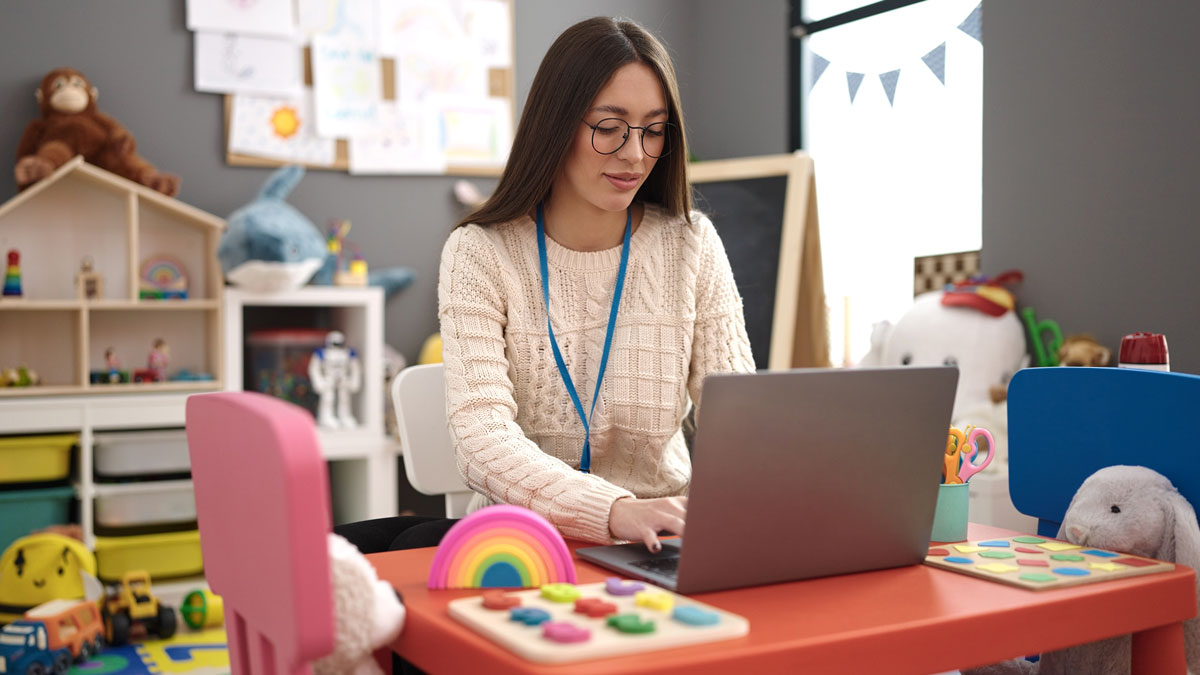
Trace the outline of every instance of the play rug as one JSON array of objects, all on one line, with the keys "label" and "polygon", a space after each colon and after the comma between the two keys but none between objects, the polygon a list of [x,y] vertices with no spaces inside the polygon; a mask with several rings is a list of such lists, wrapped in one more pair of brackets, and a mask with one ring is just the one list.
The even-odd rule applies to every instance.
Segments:
[{"label": "play rug", "polygon": [[199,675],[229,675],[230,671],[225,632],[222,628],[197,631],[181,630],[169,640],[149,640],[119,647],[109,647],[91,661],[73,666],[68,672],[72,675],[155,675],[176,674]]}]

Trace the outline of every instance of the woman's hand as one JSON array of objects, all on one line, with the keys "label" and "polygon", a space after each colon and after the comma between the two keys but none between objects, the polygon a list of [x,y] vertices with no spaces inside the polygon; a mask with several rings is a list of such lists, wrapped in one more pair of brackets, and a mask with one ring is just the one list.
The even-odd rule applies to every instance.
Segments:
[{"label": "woman's hand", "polygon": [[679,535],[683,535],[687,504],[687,497],[673,497],[642,499],[624,497],[614,502],[610,510],[609,523],[610,532],[614,538],[632,541],[643,540],[650,551],[656,553],[662,549],[657,535],[658,531],[667,531]]}]

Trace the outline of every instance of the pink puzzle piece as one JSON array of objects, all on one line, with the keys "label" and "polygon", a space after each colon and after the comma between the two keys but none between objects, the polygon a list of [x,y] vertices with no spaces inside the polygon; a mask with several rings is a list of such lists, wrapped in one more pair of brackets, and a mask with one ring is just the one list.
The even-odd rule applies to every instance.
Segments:
[{"label": "pink puzzle piece", "polygon": [[592,633],[589,629],[577,626],[568,622],[549,622],[543,625],[543,637],[559,643],[577,643],[584,642],[590,639]]}]

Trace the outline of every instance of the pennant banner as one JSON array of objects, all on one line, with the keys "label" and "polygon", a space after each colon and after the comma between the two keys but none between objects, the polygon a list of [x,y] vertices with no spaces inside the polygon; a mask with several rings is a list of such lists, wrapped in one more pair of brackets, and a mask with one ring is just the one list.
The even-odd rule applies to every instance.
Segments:
[{"label": "pennant banner", "polygon": [[[942,43],[921,57],[922,61],[944,86],[945,85],[946,61],[946,41]],[[963,22],[958,25],[957,29],[981,42],[982,30],[982,1],[972,11]],[[895,96],[901,69],[877,74],[890,104],[894,106]],[[812,51],[810,91],[831,64],[829,60]],[[848,90],[851,103],[853,103],[866,74],[848,71],[846,74]]]}]

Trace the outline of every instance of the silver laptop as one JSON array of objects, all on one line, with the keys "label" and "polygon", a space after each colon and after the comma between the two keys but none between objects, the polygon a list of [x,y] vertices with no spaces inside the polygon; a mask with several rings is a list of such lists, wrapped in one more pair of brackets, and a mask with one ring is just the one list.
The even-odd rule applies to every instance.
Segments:
[{"label": "silver laptop", "polygon": [[958,376],[956,366],[798,370],[709,376],[705,381],[692,458],[693,470],[684,538],[664,539],[662,551],[652,555],[642,542],[577,549],[579,556],[595,564],[683,593],[696,593],[917,564],[924,559],[928,546]]}]

